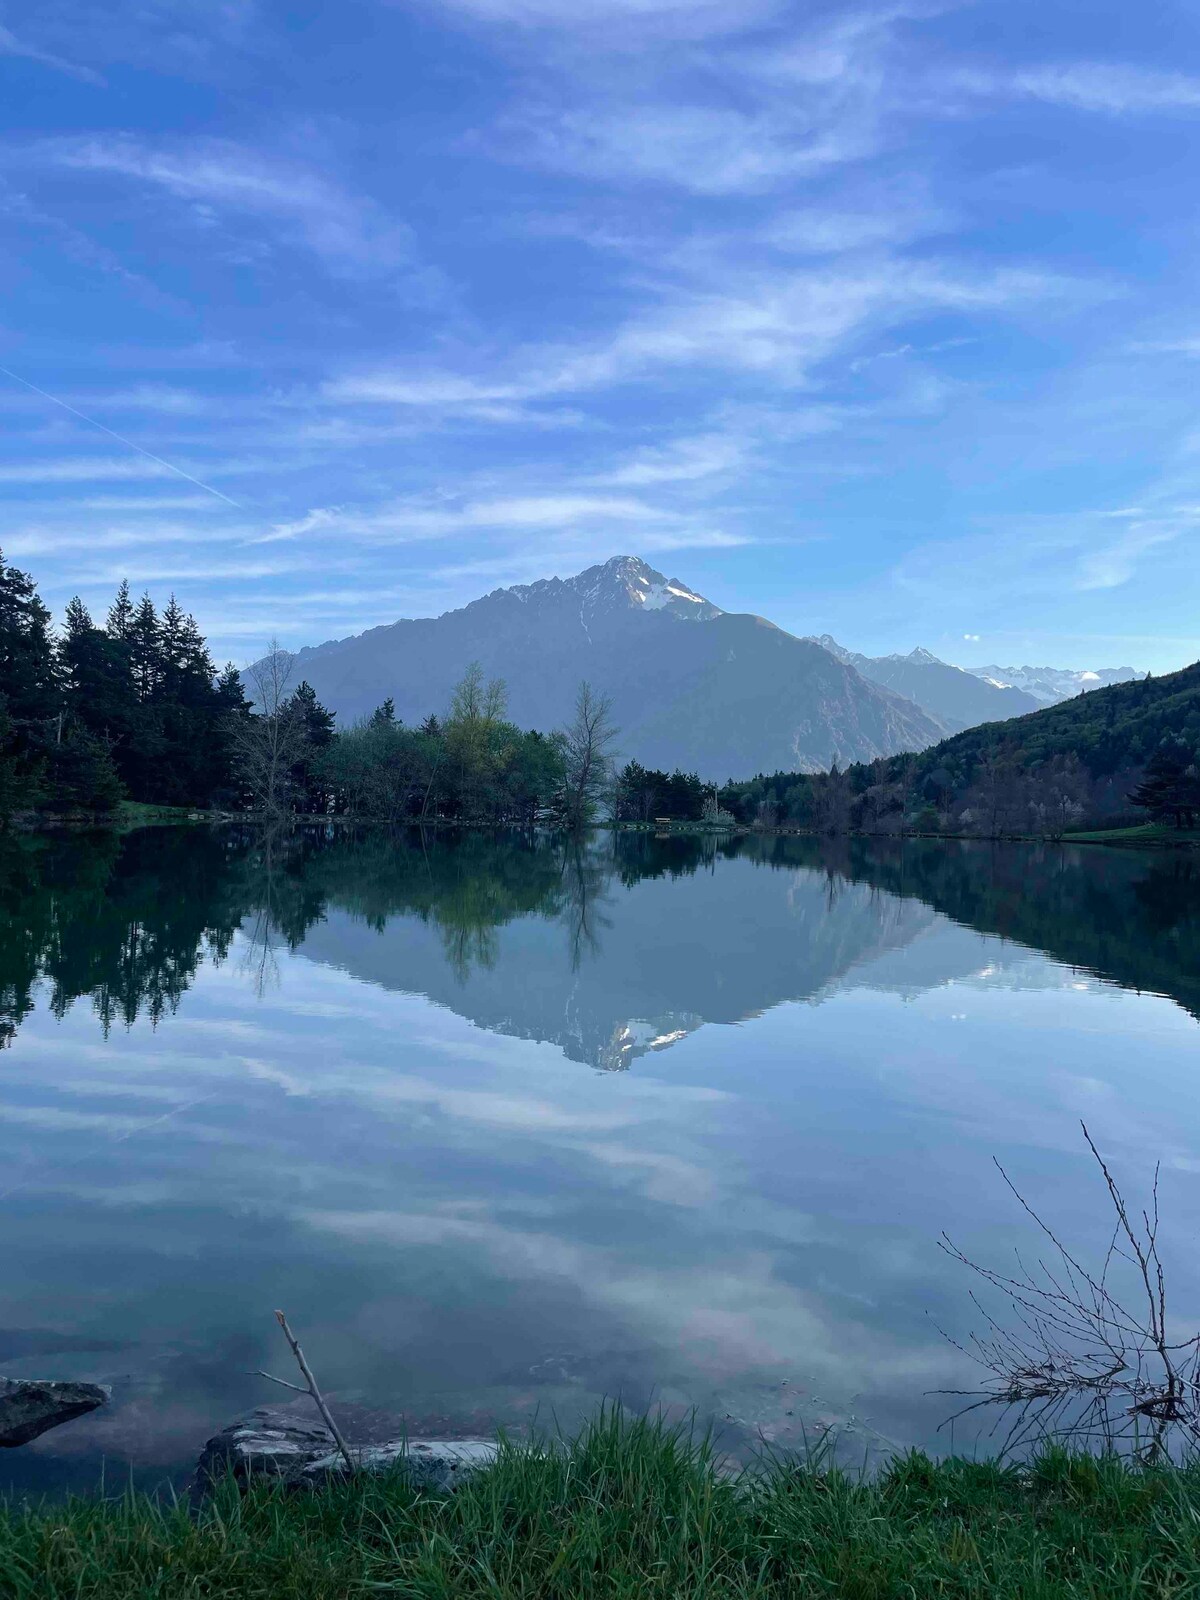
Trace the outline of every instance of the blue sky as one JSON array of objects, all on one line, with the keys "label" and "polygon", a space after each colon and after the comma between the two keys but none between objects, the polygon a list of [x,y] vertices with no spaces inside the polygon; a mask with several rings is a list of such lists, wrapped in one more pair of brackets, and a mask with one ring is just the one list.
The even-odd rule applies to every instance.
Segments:
[{"label": "blue sky", "polygon": [[76,590],[101,611],[121,576],[193,608],[223,658],[251,659],[273,633],[291,644],[316,642],[626,552],[640,554],[724,604],[878,653],[922,644],[955,661],[1170,668],[1200,656],[1197,531],[1200,527],[1200,12],[1190,3],[1017,0],[868,6],[748,0],[341,0],[337,6],[225,0],[10,0],[0,6],[0,365],[0,541],[58,609]]}]

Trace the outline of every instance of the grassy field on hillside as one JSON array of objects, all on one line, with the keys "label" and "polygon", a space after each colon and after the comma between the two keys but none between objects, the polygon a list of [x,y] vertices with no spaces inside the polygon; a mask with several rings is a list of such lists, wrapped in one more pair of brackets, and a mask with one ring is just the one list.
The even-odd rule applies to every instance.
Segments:
[{"label": "grassy field on hillside", "polygon": [[286,1491],[264,1483],[243,1498],[226,1485],[197,1514],[134,1497],[0,1512],[0,1595],[45,1600],[124,1600],[177,1597],[331,1600],[391,1594],[425,1600],[541,1600],[836,1597],[840,1600],[983,1600],[1172,1600],[1200,1593],[1200,1468],[1136,1470],[1120,1462],[1050,1452],[1025,1468],[906,1455],[875,1479],[778,1462],[737,1481],[720,1474],[705,1446],[652,1424],[602,1416],[571,1445],[542,1458],[519,1446],[450,1498],[416,1497],[400,1479],[365,1479],[319,1491]]}]

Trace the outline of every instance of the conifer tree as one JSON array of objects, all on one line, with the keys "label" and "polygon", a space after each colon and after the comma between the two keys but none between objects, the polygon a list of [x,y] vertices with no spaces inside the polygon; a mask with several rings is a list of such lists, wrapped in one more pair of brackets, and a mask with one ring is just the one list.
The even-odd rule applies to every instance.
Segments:
[{"label": "conifer tree", "polygon": [[6,697],[8,714],[19,732],[53,720],[59,710],[53,645],[50,633],[50,615],[29,574],[5,564],[0,552],[0,689]]}]

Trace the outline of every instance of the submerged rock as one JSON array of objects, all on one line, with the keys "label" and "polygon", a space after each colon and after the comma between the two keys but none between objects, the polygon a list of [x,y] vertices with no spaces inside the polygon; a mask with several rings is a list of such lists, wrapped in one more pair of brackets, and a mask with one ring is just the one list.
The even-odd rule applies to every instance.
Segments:
[{"label": "submerged rock", "polygon": [[[208,1441],[197,1465],[195,1488],[200,1493],[229,1472],[242,1483],[257,1475],[279,1478],[290,1484],[318,1484],[346,1475],[346,1464],[327,1429],[320,1422],[270,1408],[260,1408],[228,1426]],[[495,1462],[500,1449],[496,1441],[484,1439],[413,1439],[399,1438],[360,1446],[350,1442],[351,1455],[357,1470],[373,1473],[403,1470],[418,1487],[451,1491],[471,1473]]]},{"label": "submerged rock", "polygon": [[29,1380],[0,1378],[0,1447],[15,1447],[26,1444],[51,1429],[90,1412],[107,1403],[111,1396],[109,1387],[82,1382]]}]

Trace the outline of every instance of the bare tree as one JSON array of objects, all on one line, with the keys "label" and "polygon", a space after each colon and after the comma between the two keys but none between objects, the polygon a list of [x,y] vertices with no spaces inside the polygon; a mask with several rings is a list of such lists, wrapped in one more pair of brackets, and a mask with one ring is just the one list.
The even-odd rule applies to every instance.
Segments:
[{"label": "bare tree", "polygon": [[1193,1450],[1200,1442],[1200,1333],[1180,1340],[1169,1325],[1164,1268],[1159,1253],[1158,1167],[1155,1172],[1149,1209],[1134,1214],[1085,1126],[1083,1136],[1101,1172],[1115,1218],[1111,1239],[1100,1270],[1088,1269],[1028,1203],[997,1161],[1004,1182],[1050,1244],[1050,1257],[1028,1268],[1018,1253],[1013,1276],[976,1264],[943,1234],[942,1247],[1007,1300],[1014,1326],[997,1319],[971,1294],[987,1325],[986,1333],[972,1335],[967,1346],[954,1344],[981,1365],[988,1377],[958,1417],[982,1407],[997,1407],[1006,1421],[1005,1451],[1054,1437],[1127,1450],[1146,1462],[1164,1457],[1176,1436]]},{"label": "bare tree", "polygon": [[302,720],[294,714],[288,691],[296,659],[272,638],[265,657],[246,671],[255,706],[251,714],[234,718],[233,745],[241,779],[262,811],[275,816],[286,810],[292,784],[293,769],[304,748],[306,735]]},{"label": "bare tree", "polygon": [[573,720],[567,729],[558,735],[564,763],[564,780],[562,806],[563,821],[573,830],[587,827],[594,819],[598,804],[610,779],[610,753],[618,732],[611,720],[611,702],[608,696],[597,694],[585,680],[579,687]]}]

